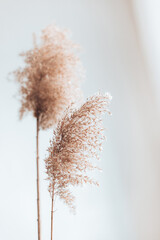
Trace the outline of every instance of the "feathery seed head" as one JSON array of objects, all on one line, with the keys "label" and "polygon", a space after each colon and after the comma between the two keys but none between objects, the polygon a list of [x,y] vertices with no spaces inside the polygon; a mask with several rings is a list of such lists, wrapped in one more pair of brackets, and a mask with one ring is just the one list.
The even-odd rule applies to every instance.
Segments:
[{"label": "feathery seed head", "polygon": [[56,129],[53,134],[53,138],[48,149],[48,156],[45,160],[46,170],[48,177],[49,183],[49,190],[52,195],[54,190],[54,194],[58,195],[62,199],[71,207],[73,207],[74,198],[73,198],[68,186],[83,185],[84,183],[99,184],[96,182],[87,175],[87,171],[98,168],[92,164],[90,160],[94,158],[95,159],[99,159],[99,155],[102,150],[102,143],[105,139],[103,129],[102,115],[107,112],[110,114],[108,109],[109,103],[111,98],[109,94],[101,94],[99,93],[89,98],[79,109],[74,109],[73,104],[67,108],[64,115],[58,124]]},{"label": "feathery seed head", "polygon": [[42,31],[39,45],[37,44],[34,36],[34,46],[32,49],[20,54],[24,58],[25,66],[24,68],[20,68],[14,72],[16,80],[20,85],[21,104],[20,117],[22,117],[25,112],[31,111],[34,117],[39,118],[40,126],[41,128],[45,129],[57,123],[66,107],[73,101],[77,100],[77,97],[81,98],[82,94],[80,88],[80,84],[83,77],[83,69],[79,59],[76,55],[79,46],[75,44],[69,39],[68,32],[60,29],[54,25],[50,25]]}]

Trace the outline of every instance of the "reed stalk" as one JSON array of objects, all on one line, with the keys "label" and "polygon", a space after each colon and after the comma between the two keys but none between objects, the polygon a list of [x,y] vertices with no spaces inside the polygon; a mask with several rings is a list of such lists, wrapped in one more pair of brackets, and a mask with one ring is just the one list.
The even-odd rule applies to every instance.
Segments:
[{"label": "reed stalk", "polygon": [[53,212],[54,204],[54,188],[53,186],[52,198],[51,202],[52,200],[51,207],[51,240],[53,240],[53,214],[54,210]]},{"label": "reed stalk", "polygon": [[36,134],[37,132],[36,139],[36,161],[37,177],[37,216],[38,232],[38,240],[41,240],[41,228],[40,213],[40,191],[39,187],[40,189],[39,178],[39,118],[37,117],[37,123]]}]

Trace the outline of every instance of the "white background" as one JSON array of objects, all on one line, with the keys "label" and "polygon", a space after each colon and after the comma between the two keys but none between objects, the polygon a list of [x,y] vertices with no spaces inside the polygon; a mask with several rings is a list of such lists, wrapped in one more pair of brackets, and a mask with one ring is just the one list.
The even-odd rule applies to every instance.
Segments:
[{"label": "white background", "polygon": [[[66,206],[58,200],[54,217],[54,240],[60,240],[65,239],[78,240],[160,240],[160,234],[160,137],[159,111],[160,99],[160,87],[159,83],[160,73],[159,67],[160,59],[160,2],[155,0],[136,0],[130,1],[122,0],[29,0],[0,0],[0,82],[0,176],[0,239],[33,240],[37,239],[36,204],[36,174],[35,151],[35,120],[31,115],[27,115],[21,122],[18,118],[18,113],[20,105],[16,98],[18,87],[15,82],[7,80],[8,73],[14,70],[22,63],[18,54],[32,46],[32,32],[38,33],[50,23],[55,23],[61,27],[69,28],[73,34],[72,39],[80,44],[84,49],[81,55],[81,59],[86,70],[87,79],[83,84],[84,93],[86,97],[100,90],[111,92],[113,98],[111,109],[113,115],[105,120],[106,134],[108,139],[105,144],[100,165],[103,169],[102,173],[94,175],[100,182],[100,188],[89,186],[74,190],[76,197],[77,215],[71,214]],[[47,184],[43,160],[46,153],[49,139],[52,134],[52,129],[40,133],[40,151],[42,226],[42,240],[50,239],[50,198],[47,189]]]}]

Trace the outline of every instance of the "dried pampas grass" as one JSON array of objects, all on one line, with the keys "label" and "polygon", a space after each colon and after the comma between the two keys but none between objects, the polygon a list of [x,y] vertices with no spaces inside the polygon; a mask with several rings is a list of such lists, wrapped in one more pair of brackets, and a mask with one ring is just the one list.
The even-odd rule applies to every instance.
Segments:
[{"label": "dried pampas grass", "polygon": [[83,70],[79,58],[75,55],[79,47],[70,40],[68,32],[60,29],[54,25],[50,25],[42,31],[42,32],[39,44],[34,37],[34,46],[32,49],[20,54],[24,60],[24,67],[14,71],[14,76],[20,87],[20,99],[21,103],[20,114],[21,119],[26,112],[31,112],[36,119],[37,124],[36,149],[37,180],[37,212],[38,234],[38,240],[41,240],[41,227],[40,204],[39,170],[39,129],[46,129],[57,123],[60,119],[62,114],[68,105],[73,101],[80,100],[82,96],[80,88],[80,84],[83,77]]},{"label": "dried pampas grass", "polygon": [[74,105],[71,105],[66,111],[63,117],[59,122],[57,127],[53,134],[53,138],[50,142],[50,146],[48,149],[48,155],[45,161],[46,171],[48,176],[49,184],[49,191],[52,197],[57,195],[68,205],[72,208],[74,207],[74,197],[70,191],[69,186],[82,185],[85,183],[96,184],[98,183],[88,176],[87,171],[98,168],[92,164],[91,159],[99,159],[99,155],[102,149],[102,143],[105,138],[103,132],[104,128],[103,127],[102,116],[105,112],[110,113],[108,109],[109,103],[111,98],[109,94],[96,94],[88,99],[79,109],[74,109]]},{"label": "dried pampas grass", "polygon": [[15,77],[20,86],[21,105],[20,114],[21,118],[24,114],[24,113],[29,111],[33,113],[33,116],[39,119],[39,128],[45,129],[57,123],[66,107],[73,101],[80,99],[82,95],[80,88],[80,84],[83,77],[83,69],[79,59],[76,55],[76,53],[79,49],[78,45],[73,43],[69,38],[69,33],[65,30],[60,29],[54,25],[50,25],[42,31],[39,45],[34,40],[34,46],[32,49],[20,54],[24,58],[25,68],[20,68],[14,72]]}]

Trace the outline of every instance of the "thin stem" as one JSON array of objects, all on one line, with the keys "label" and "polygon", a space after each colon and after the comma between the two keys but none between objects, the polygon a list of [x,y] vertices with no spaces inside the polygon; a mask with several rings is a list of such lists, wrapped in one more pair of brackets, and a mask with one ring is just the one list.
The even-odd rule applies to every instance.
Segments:
[{"label": "thin stem", "polygon": [[53,186],[52,198],[51,211],[51,240],[53,240],[53,212],[54,198],[54,188]]},{"label": "thin stem", "polygon": [[38,240],[41,240],[41,231],[40,216],[40,195],[39,191],[40,193],[39,188],[39,119],[37,116],[37,128],[36,143],[36,150],[37,154],[36,158],[37,174],[37,216],[38,232]]}]

